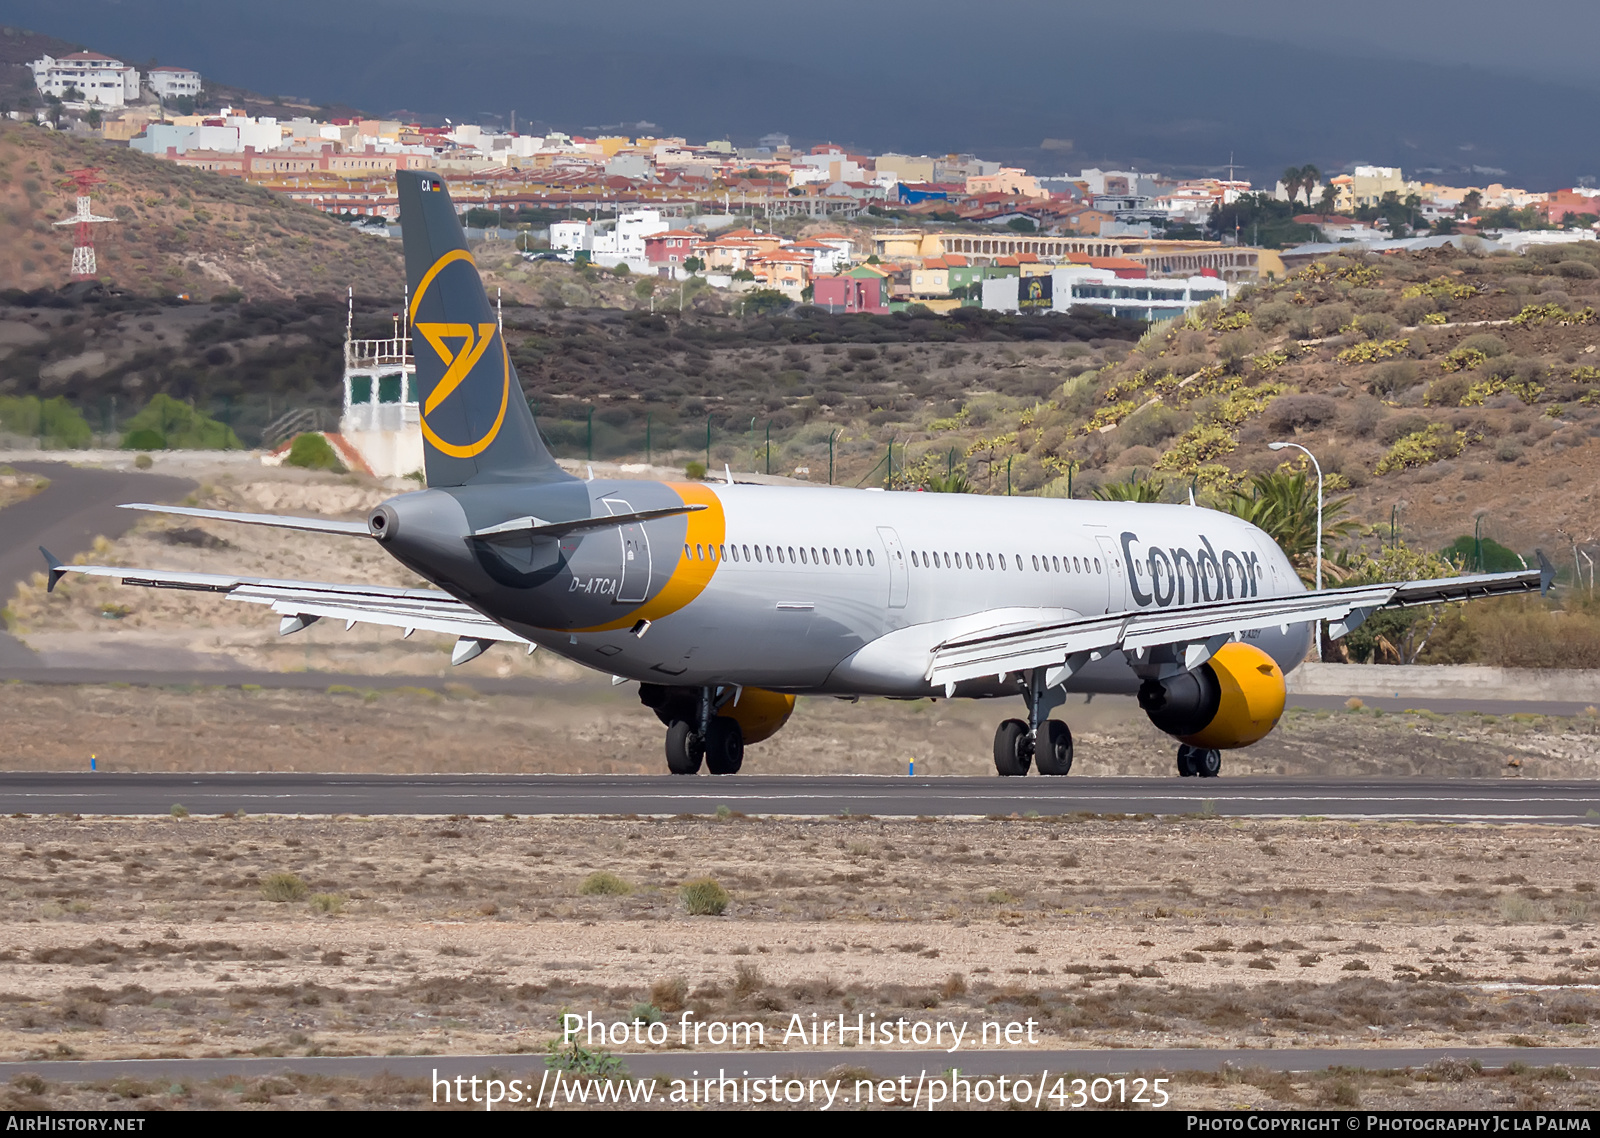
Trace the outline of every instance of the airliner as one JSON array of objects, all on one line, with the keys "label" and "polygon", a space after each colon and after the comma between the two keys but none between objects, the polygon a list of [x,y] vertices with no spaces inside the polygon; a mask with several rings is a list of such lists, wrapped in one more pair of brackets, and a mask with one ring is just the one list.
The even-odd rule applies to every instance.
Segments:
[{"label": "airliner", "polygon": [[117,578],[125,584],[209,591],[272,609],[285,636],[326,618],[454,635],[453,663],[462,664],[498,644],[545,649],[637,687],[664,727],[666,767],[675,774],[739,772],[746,746],[768,739],[790,719],[798,696],[1020,699],[1022,714],[999,722],[993,745],[998,775],[1067,775],[1074,760],[1070,727],[1051,715],[1071,693],[1133,694],[1154,725],[1176,741],[1179,775],[1217,776],[1223,750],[1257,743],[1277,725],[1286,701],[1285,676],[1306,656],[1317,621],[1339,638],[1379,609],[1549,589],[1554,572],[1541,554],[1539,570],[1309,591],[1267,533],[1231,515],[1195,506],[737,484],[733,479],[669,482],[577,478],[561,470],[542,442],[443,180],[432,172],[397,173],[428,488],[391,497],[359,522],[130,503],[127,508],[372,540],[435,588],[409,589],[60,563],[46,552],[51,589],[65,573]]}]

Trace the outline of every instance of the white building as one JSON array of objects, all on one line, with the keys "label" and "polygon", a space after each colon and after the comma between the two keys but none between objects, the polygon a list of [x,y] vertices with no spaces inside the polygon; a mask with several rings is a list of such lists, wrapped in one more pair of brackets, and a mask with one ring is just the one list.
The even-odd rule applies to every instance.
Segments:
[{"label": "white building", "polygon": [[[599,264],[611,264],[617,261],[644,262],[646,251],[644,238],[668,231],[671,227],[656,210],[639,210],[621,215],[610,230],[605,232],[592,232],[589,246]],[[554,226],[551,233],[554,246]]]},{"label": "white building", "polygon": [[[120,108],[139,97],[140,77],[137,70],[111,57],[88,51],[73,53],[58,59],[47,55],[30,64],[36,86],[41,93],[70,102],[94,106]],[[68,99],[68,91],[77,91],[80,97]]]},{"label": "white building", "polygon": [[150,69],[146,76],[145,83],[162,101],[180,97],[197,98],[200,94],[202,86],[201,75],[195,71],[179,67],[161,66]]},{"label": "white building", "polygon": [[[1090,307],[1120,318],[1153,321],[1174,317],[1210,300],[1225,299],[1229,291],[1227,283],[1215,277],[1141,279],[1119,278],[1112,271],[1078,266],[1069,266],[1054,270],[1049,276],[988,278],[983,281],[982,306],[986,310],[1007,312],[1036,311],[1066,312],[1075,307]],[[1039,293],[1027,304],[1019,302],[1023,284]]]},{"label": "white building", "polygon": [[591,251],[593,246],[594,228],[592,223],[587,221],[562,221],[553,223],[550,228],[550,242],[553,250],[566,252]]}]

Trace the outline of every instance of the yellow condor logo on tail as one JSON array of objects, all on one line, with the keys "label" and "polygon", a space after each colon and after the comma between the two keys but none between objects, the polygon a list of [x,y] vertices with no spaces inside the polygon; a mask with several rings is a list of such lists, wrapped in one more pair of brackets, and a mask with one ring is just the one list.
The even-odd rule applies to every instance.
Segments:
[{"label": "yellow condor logo on tail", "polygon": [[[423,434],[435,448],[452,457],[470,458],[479,454],[493,442],[504,422],[511,388],[509,358],[502,339],[500,353],[502,360],[502,388],[499,409],[493,424],[481,438],[466,444],[451,443],[440,437],[431,427],[428,417],[460,386],[480,360],[499,330],[494,322],[476,324],[416,321],[417,312],[433,281],[444,268],[455,261],[463,261],[476,272],[475,262],[466,250],[454,250],[439,258],[424,275],[411,302],[410,313],[414,325],[446,366],[445,374],[430,393],[421,409],[420,424]],[[454,348],[446,341],[459,340],[459,346]]]}]

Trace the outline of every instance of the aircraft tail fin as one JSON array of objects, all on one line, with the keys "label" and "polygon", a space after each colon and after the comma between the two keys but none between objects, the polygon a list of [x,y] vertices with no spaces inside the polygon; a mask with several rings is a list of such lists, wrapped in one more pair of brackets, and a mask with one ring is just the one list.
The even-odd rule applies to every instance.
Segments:
[{"label": "aircraft tail fin", "polygon": [[448,487],[472,483],[518,481],[552,482],[572,479],[558,467],[541,439],[510,360],[496,314],[491,306],[442,177],[427,171],[399,171],[397,177],[410,305],[410,319],[428,486]]}]

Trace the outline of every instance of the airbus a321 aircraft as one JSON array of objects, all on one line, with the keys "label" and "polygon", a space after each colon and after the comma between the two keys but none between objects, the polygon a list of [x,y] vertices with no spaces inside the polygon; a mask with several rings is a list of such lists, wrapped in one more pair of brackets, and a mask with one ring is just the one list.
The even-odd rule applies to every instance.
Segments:
[{"label": "airbus a321 aircraft", "polygon": [[272,608],[285,635],[326,618],[454,634],[457,665],[502,642],[546,649],[639,686],[639,697],[665,725],[667,767],[676,774],[739,772],[745,747],[773,736],[793,713],[796,695],[1020,698],[1026,715],[999,723],[993,751],[999,775],[1068,774],[1074,755],[1068,724],[1049,717],[1069,693],[1133,693],[1156,727],[1175,738],[1180,775],[1216,776],[1224,749],[1254,744],[1274,728],[1285,704],[1285,674],[1305,657],[1316,620],[1341,637],[1377,609],[1548,589],[1553,573],[1541,554],[1541,570],[1307,592],[1283,553],[1264,532],[1230,515],[1192,506],[749,485],[577,479],[561,471],[541,441],[444,183],[430,172],[397,174],[428,488],[388,499],[362,523],[133,504],[128,508],[327,533],[374,542],[438,588],[417,590],[63,564],[48,555],[51,587],[67,572],[119,578],[126,584],[206,590]]}]

